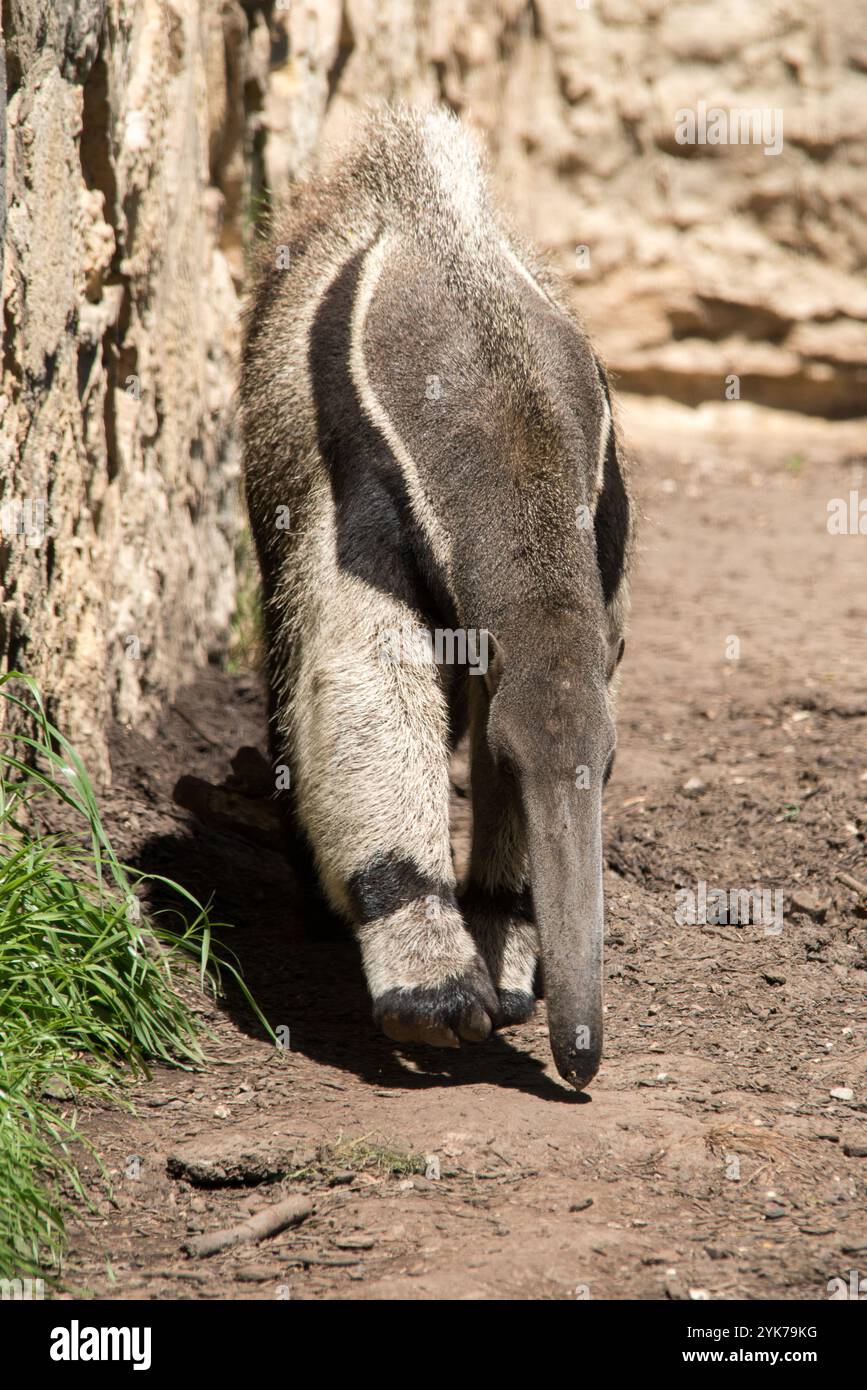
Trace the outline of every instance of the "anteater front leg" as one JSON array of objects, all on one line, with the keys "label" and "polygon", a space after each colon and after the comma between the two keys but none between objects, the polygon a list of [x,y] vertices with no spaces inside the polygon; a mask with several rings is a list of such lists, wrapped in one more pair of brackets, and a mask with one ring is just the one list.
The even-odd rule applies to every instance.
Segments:
[{"label": "anteater front leg", "polygon": [[461,900],[470,929],[485,960],[499,999],[497,1027],[527,1020],[535,1005],[534,983],[539,947],[538,931],[533,916],[525,828],[517,785],[506,769],[499,768],[491,756],[487,739],[488,695],[482,680],[469,679],[473,840],[469,875]]},{"label": "anteater front leg", "polygon": [[459,1039],[482,1040],[490,1033],[498,998],[457,904],[450,847],[447,708],[438,670],[419,635],[420,622],[410,607],[354,577],[342,575],[320,610],[315,639],[307,642],[295,701],[296,721],[297,802],[327,896],[352,922],[358,939],[377,1024],[393,1040],[457,1047]]}]

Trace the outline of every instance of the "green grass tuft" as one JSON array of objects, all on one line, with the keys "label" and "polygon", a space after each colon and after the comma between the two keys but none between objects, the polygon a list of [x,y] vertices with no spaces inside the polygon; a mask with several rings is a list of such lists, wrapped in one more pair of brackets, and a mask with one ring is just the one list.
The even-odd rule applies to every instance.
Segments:
[{"label": "green grass tuft", "polygon": [[[146,1072],[148,1060],[191,1067],[205,1061],[195,1017],[174,989],[176,971],[196,960],[201,984],[218,988],[220,965],[238,978],[233,966],[213,957],[209,913],[181,886],[121,865],[104,830],[91,781],[77,752],[47,718],[36,684],[16,671],[0,677],[0,695],[20,732],[0,733],[0,1277],[57,1276],[64,1240],[64,1219],[74,1194],[87,1200],[74,1153],[77,1097],[111,1097],[123,1102],[123,1088],[130,1071]],[[135,889],[144,882],[159,882],[179,896],[179,910],[144,916]],[[77,830],[64,834],[45,834],[38,828],[62,802]]]},{"label": "green grass tuft", "polygon": [[348,1139],[341,1134],[334,1142],[321,1147],[319,1152],[320,1162],[333,1168],[400,1177],[426,1173],[426,1158],[422,1154],[409,1152],[388,1142],[378,1135],[367,1135],[354,1139]]}]

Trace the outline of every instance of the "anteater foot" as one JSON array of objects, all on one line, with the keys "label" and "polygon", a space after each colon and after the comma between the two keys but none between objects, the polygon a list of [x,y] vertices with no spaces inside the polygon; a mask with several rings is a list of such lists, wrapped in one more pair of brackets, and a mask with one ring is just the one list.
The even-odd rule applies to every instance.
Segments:
[{"label": "anteater foot", "polygon": [[534,995],[526,991],[513,989],[498,990],[499,1007],[495,1020],[495,1027],[500,1028],[528,1021],[534,1013],[536,1001]]},{"label": "anteater foot", "polygon": [[398,1043],[415,1042],[441,1047],[458,1048],[461,1041],[482,1042],[489,1036],[498,1013],[498,1000],[482,966],[451,977],[432,987],[393,987],[374,1001],[374,1020],[384,1034]]}]

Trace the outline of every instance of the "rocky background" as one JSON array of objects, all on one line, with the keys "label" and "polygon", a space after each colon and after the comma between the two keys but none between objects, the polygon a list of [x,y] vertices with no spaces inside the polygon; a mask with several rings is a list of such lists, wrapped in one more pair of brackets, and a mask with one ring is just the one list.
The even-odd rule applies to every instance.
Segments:
[{"label": "rocky background", "polygon": [[[0,395],[0,662],[35,674],[99,775],[108,773],[104,731],[111,717],[146,729],[156,709],[198,667],[225,654],[235,600],[235,555],[241,520],[233,402],[245,247],[260,207],[343,136],[370,100],[443,101],[484,133],[495,172],[516,223],[552,253],[622,390],[688,404],[726,400],[726,379],[736,375],[741,401],[843,420],[867,414],[867,198],[867,10],[856,0],[643,0],[100,0],[2,0],[6,110],[0,223],[5,216],[3,374]],[[785,142],[776,156],[755,145],[680,145],[675,137],[677,111],[716,105],[782,110]]]}]

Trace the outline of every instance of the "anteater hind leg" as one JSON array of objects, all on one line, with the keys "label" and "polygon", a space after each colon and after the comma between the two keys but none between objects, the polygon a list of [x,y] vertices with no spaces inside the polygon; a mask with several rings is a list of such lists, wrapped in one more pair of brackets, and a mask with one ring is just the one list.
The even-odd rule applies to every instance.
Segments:
[{"label": "anteater hind leg", "polygon": [[295,703],[298,806],[328,898],[353,921],[378,1026],[392,1039],[457,1047],[459,1038],[481,1040],[490,1033],[498,998],[457,905],[449,836],[448,728],[446,702],[436,665],[406,639],[420,622],[410,606],[353,576],[338,574],[305,646]]},{"label": "anteater hind leg", "polygon": [[494,764],[487,742],[488,695],[482,680],[470,679],[471,705],[470,716],[473,840],[469,874],[461,899],[469,927],[486,962],[499,999],[497,1026],[525,1021],[532,1014],[535,1002],[534,981],[539,947],[530,891],[525,830],[517,786],[508,772]]}]

